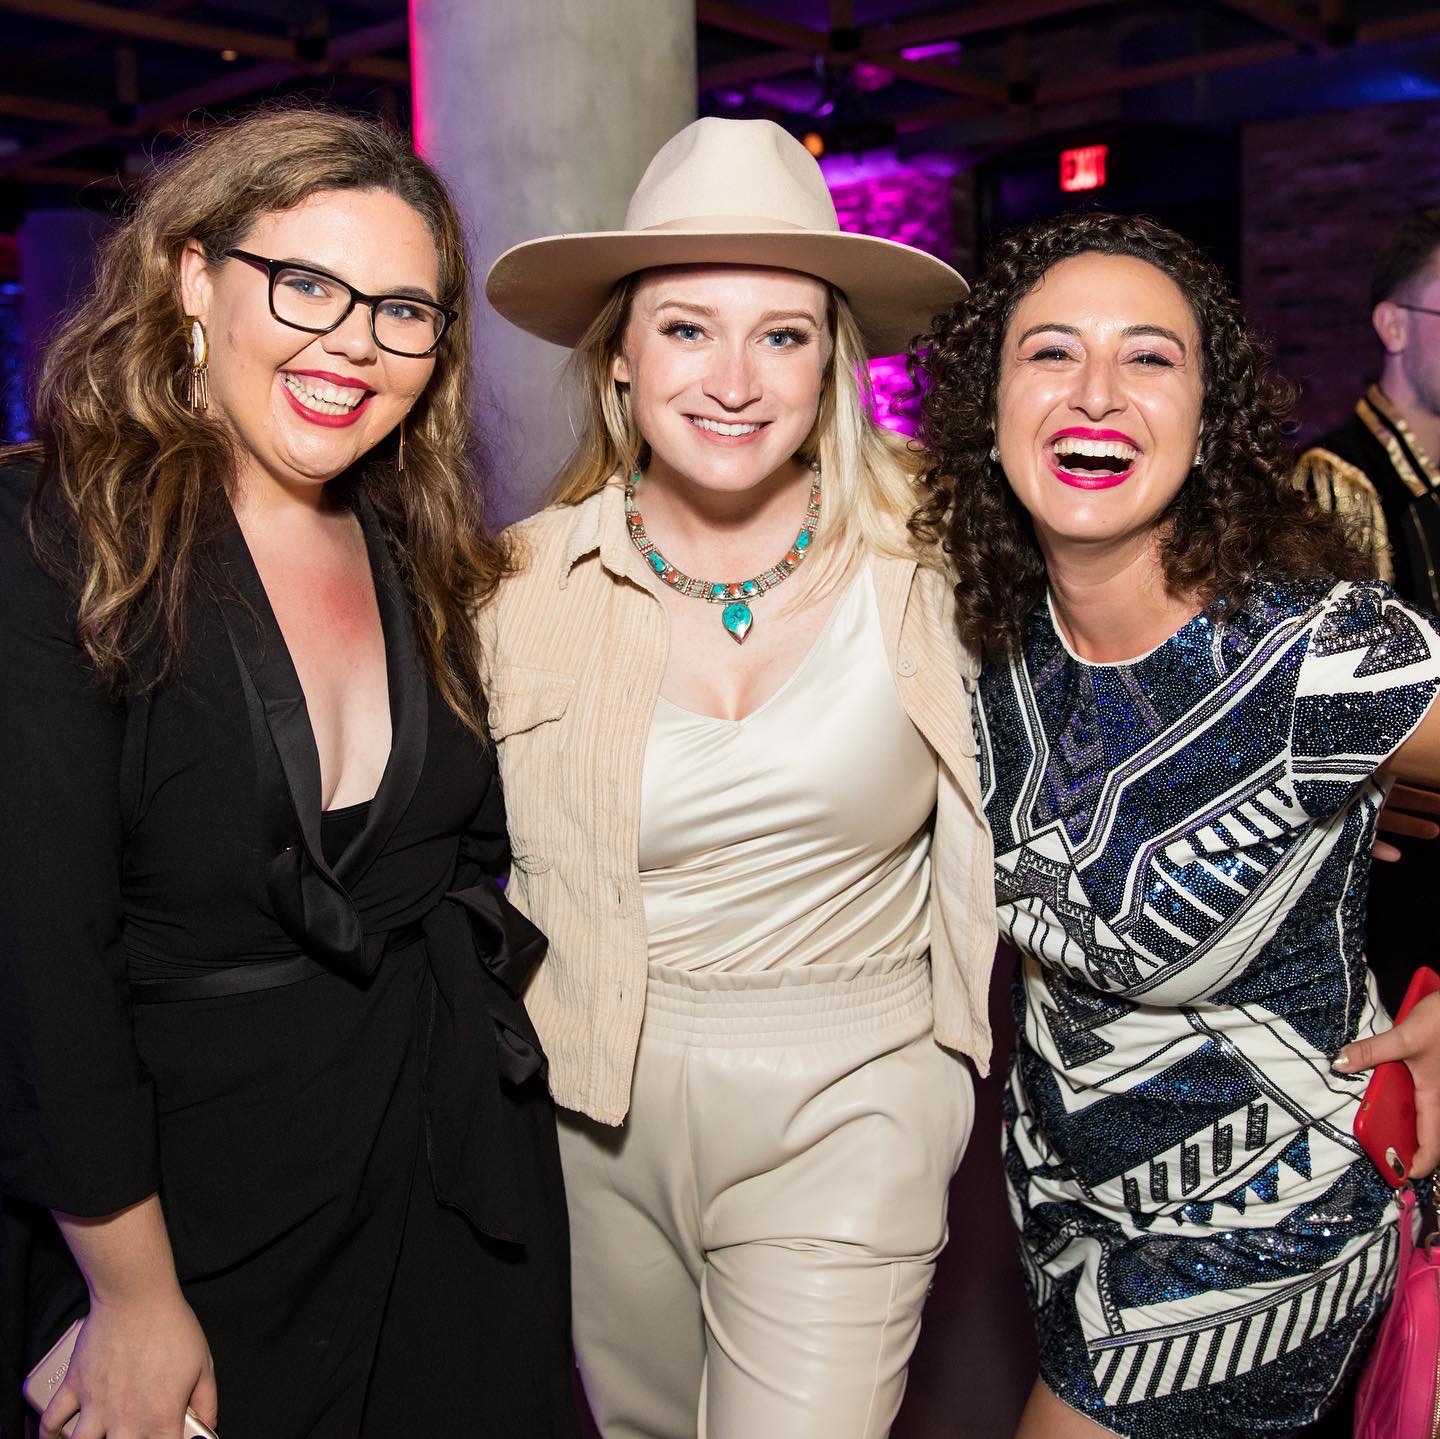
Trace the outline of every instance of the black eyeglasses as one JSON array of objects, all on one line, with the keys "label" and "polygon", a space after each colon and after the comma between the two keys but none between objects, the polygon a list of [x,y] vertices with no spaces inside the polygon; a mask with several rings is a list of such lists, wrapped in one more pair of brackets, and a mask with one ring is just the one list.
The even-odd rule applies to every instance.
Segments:
[{"label": "black eyeglasses", "polygon": [[1431,308],[1400,302],[1392,302],[1399,308],[1410,311],[1435,316],[1440,316],[1440,309]]},{"label": "black eyeglasses", "polygon": [[285,261],[271,259],[233,248],[224,254],[266,271],[269,285],[269,306],[272,316],[283,324],[313,334],[329,333],[340,326],[358,303],[367,306],[372,337],[379,348],[404,357],[426,357],[434,352],[448,327],[458,318],[458,311],[445,308],[433,302],[401,294],[367,295],[329,272]]}]

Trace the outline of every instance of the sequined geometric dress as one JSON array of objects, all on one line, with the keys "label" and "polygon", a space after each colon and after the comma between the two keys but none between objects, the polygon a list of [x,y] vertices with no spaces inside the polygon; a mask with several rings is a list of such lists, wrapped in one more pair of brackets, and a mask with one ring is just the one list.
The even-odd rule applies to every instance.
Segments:
[{"label": "sequined geometric dress", "polygon": [[982,675],[978,713],[981,777],[994,838],[1000,927],[1023,956],[1015,997],[1019,1038],[1007,1094],[1006,1163],[1047,1383],[1064,1401],[1114,1432],[1149,1439],[1287,1432],[1314,1419],[1363,1355],[1393,1281],[1397,1232],[1391,1192],[1350,1135],[1364,1079],[1333,1075],[1328,1061],[1345,1042],[1387,1025],[1363,961],[1363,928],[1370,848],[1383,791],[1373,774],[1421,719],[1440,685],[1440,621],[1411,608],[1381,583],[1271,586],[1219,623],[1200,614],[1149,654],[1124,664],[1089,664],[1067,650],[1045,605],[1028,620],[1021,657]]}]

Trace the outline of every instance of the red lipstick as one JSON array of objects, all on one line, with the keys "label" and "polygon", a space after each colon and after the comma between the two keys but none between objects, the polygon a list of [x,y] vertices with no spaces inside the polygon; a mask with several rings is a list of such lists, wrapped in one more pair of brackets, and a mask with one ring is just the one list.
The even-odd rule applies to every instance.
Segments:
[{"label": "red lipstick", "polygon": [[[294,411],[308,422],[327,428],[345,428],[357,422],[365,411],[374,393],[361,381],[320,371],[282,371],[278,380],[282,392]],[[286,373],[322,380],[342,387],[359,389],[365,391],[363,398],[348,413],[334,414],[320,412],[305,404],[283,378]]]}]

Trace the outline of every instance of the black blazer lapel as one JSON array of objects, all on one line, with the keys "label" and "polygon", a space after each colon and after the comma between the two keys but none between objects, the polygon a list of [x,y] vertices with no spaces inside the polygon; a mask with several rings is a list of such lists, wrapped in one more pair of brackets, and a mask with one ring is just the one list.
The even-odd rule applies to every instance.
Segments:
[{"label": "black blazer lapel", "polygon": [[240,674],[254,739],[264,833],[267,887],[279,921],[300,947],[337,969],[360,979],[370,971],[360,919],[345,889],[325,861],[320,833],[321,794],[319,761],[302,687],[238,523],[230,520],[215,542],[220,571],[219,604]]},{"label": "black blazer lapel", "polygon": [[390,755],[361,833],[351,842],[336,865],[336,874],[348,885],[363,875],[382,851],[411,802],[423,771],[428,741],[428,676],[417,646],[411,606],[372,507],[362,496],[357,507],[368,551],[385,644],[392,733]]}]

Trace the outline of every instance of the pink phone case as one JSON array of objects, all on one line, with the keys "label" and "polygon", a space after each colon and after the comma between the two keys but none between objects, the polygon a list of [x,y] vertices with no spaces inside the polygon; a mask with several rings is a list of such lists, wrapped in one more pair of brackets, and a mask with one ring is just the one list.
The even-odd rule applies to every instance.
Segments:
[{"label": "pink phone case", "polygon": [[[54,1394],[64,1381],[83,1320],[77,1320],[67,1328],[56,1343],[28,1375],[22,1389],[23,1397],[37,1413],[43,1413]],[[218,1439],[217,1433],[187,1409],[185,1418],[184,1439]],[[77,1416],[65,1424],[60,1431],[62,1436],[72,1435]]]}]

